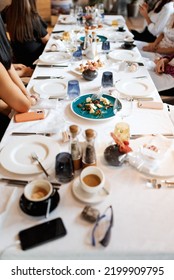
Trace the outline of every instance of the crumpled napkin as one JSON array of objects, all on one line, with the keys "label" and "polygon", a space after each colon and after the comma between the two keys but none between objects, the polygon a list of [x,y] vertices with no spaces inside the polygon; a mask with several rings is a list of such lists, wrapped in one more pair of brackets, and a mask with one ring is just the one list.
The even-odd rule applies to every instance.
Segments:
[{"label": "crumpled napkin", "polygon": [[[168,152],[170,152],[170,149],[173,143],[172,139],[169,139],[159,134],[160,135],[152,136],[147,136],[137,139],[139,141],[135,141],[132,148],[132,143],[131,145],[133,152],[128,153],[127,156],[126,161],[127,159],[130,165],[131,165],[141,172],[150,173],[157,169],[162,162],[166,157]],[[151,147],[152,149],[149,148]]]}]

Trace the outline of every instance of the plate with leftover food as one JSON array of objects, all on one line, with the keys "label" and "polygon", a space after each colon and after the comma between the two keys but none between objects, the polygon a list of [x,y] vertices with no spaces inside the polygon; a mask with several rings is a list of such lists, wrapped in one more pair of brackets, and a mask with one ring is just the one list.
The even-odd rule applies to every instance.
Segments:
[{"label": "plate with leftover food", "polygon": [[93,99],[94,94],[86,94],[84,95],[76,98],[71,104],[71,109],[73,113],[82,118],[94,121],[98,121],[107,120],[112,118],[115,117],[115,110],[117,111],[121,110],[122,106],[120,101],[118,99],[117,102],[117,106],[115,109],[114,106],[116,99],[115,97],[105,94],[104,94],[100,97],[96,98],[95,96]]}]

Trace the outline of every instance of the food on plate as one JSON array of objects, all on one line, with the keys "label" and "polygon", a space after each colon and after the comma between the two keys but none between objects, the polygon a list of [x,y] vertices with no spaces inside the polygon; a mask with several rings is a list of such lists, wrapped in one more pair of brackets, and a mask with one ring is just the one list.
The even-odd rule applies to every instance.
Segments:
[{"label": "food on plate", "polygon": [[91,71],[96,70],[104,66],[104,63],[99,59],[96,61],[91,61],[89,60],[85,63],[87,64],[80,64],[78,69],[79,69],[80,72],[82,72],[88,69],[93,70]]},{"label": "food on plate", "polygon": [[82,111],[89,112],[89,114],[92,114],[101,118],[103,117],[104,111],[105,113],[107,109],[113,108],[113,104],[106,98],[103,97],[99,98],[92,99],[91,97],[87,97],[85,101],[81,103],[77,104],[77,107],[81,109]]},{"label": "food on plate", "polygon": [[62,35],[62,40],[63,40],[67,41],[70,40],[70,32],[66,31],[64,31]]},{"label": "food on plate", "polygon": [[118,147],[119,151],[123,153],[127,153],[132,151],[132,149],[129,145],[129,141],[123,141],[112,132],[111,131],[111,136],[114,140]]}]

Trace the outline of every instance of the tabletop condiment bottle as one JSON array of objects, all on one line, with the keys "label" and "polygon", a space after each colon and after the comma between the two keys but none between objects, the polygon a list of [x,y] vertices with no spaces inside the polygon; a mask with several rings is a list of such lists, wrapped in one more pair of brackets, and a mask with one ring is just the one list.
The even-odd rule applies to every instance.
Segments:
[{"label": "tabletop condiment bottle", "polygon": [[92,49],[94,54],[94,58],[97,54],[97,41],[96,32],[93,31],[92,34]]},{"label": "tabletop condiment bottle", "polygon": [[88,166],[93,166],[97,164],[96,159],[95,142],[96,132],[92,129],[88,129],[86,130],[85,131],[85,136],[86,140],[84,144],[82,159],[82,167],[84,168]]},{"label": "tabletop condiment bottle", "polygon": [[83,49],[85,50],[90,46],[91,42],[91,40],[88,30],[85,30],[85,36],[84,40]]},{"label": "tabletop condiment bottle", "polygon": [[79,127],[76,125],[72,125],[69,127],[70,133],[70,154],[71,152],[74,168],[74,170],[79,170],[82,166],[82,156],[81,147],[77,136],[79,132]]}]

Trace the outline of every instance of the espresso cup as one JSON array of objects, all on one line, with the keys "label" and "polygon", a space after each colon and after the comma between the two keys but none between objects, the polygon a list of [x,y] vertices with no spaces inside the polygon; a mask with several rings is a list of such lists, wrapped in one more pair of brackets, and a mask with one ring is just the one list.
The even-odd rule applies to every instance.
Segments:
[{"label": "espresso cup", "polygon": [[24,194],[25,198],[29,200],[30,201],[35,202],[39,202],[43,201],[47,199],[51,196],[53,192],[53,188],[50,182],[46,180],[40,179],[36,180],[34,180],[26,185],[24,189]]},{"label": "espresso cup", "polygon": [[125,47],[130,48],[128,47],[132,47],[134,43],[134,40],[131,36],[130,38],[126,38],[124,39],[124,43]]},{"label": "espresso cup", "polygon": [[80,178],[81,187],[84,191],[90,194],[94,194],[96,193],[104,187],[105,179],[104,173],[103,172],[99,167],[95,166],[89,166],[85,168],[81,171]]}]

